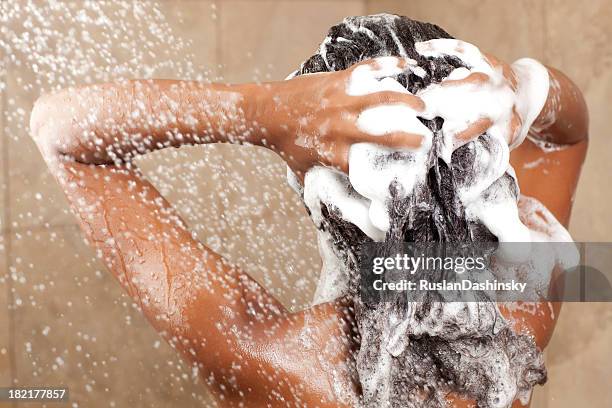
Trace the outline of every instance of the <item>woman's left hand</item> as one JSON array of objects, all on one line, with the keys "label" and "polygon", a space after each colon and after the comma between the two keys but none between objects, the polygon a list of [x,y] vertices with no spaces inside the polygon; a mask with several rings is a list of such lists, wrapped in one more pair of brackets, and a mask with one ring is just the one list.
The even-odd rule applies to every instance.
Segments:
[{"label": "woman's left hand", "polygon": [[474,45],[460,40],[450,39],[437,39],[415,44],[418,53],[426,57],[449,57],[459,59],[466,67],[456,69],[439,84],[432,85],[418,93],[428,107],[426,118],[442,117],[445,121],[443,127],[444,133],[452,135],[455,148],[472,140],[486,131],[497,137],[505,139],[511,148],[518,146],[525,138],[531,124],[540,112],[545,102],[548,91],[548,74],[546,68],[534,60],[528,59],[519,60],[511,65],[491,55],[483,53]]}]

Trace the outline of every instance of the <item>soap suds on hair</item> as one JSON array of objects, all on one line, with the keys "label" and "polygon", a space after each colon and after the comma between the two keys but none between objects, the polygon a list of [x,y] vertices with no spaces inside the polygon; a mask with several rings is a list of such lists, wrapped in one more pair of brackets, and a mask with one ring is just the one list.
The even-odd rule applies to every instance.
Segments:
[{"label": "soap suds on hair", "polygon": [[[349,176],[321,166],[307,172],[303,188],[289,170],[290,184],[301,194],[319,232],[319,242],[324,266],[314,302],[320,303],[348,295],[354,298],[356,320],[361,340],[356,362],[363,393],[362,404],[367,407],[446,407],[445,394],[454,392],[476,401],[481,408],[510,407],[515,399],[528,400],[532,387],[545,381],[546,375],[542,356],[531,337],[515,333],[494,302],[488,301],[483,293],[482,303],[441,302],[438,293],[427,292],[418,302],[410,302],[402,295],[377,305],[363,304],[359,296],[358,250],[362,244],[375,241],[390,248],[402,242],[529,242],[545,239],[572,240],[552,215],[526,199],[520,201],[539,214],[549,231],[533,232],[522,223],[519,211],[519,191],[514,172],[509,163],[509,150],[525,138],[530,125],[545,102],[547,90],[541,85],[547,70],[533,60],[520,60],[515,63],[521,84],[515,93],[507,87],[497,71],[491,68],[476,47],[453,39],[439,27],[397,16],[384,14],[349,18],[332,28],[316,54],[306,61],[293,75],[342,70],[369,58],[396,56],[410,58],[405,70],[399,72],[396,63],[383,59],[379,71],[358,67],[347,91],[359,95],[385,90],[413,93],[426,101],[426,112],[417,112],[404,105],[381,106],[362,113],[359,123],[361,129],[377,136],[397,130],[424,135],[424,142],[419,149],[395,150],[373,144],[354,144],[349,151]],[[465,143],[453,137],[475,118],[471,117],[470,102],[489,113],[493,121],[493,127],[476,139]],[[460,79],[475,71],[487,73],[492,79],[485,94],[474,88],[459,88],[448,98],[439,85],[445,78]],[[515,106],[525,120],[517,135],[509,135],[509,117],[506,109]],[[508,253],[508,261],[525,260],[535,253]],[[458,45],[466,52],[457,54]]]}]

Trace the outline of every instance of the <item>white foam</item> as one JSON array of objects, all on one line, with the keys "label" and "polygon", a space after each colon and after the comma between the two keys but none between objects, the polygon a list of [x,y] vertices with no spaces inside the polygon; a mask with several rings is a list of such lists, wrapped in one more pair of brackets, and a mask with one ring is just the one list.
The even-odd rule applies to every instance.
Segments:
[{"label": "white foam", "polygon": [[520,136],[510,145],[511,149],[516,147],[522,143],[527,135],[533,123],[543,109],[547,99],[550,87],[550,79],[548,71],[542,64],[535,60],[530,58],[523,58],[514,62],[511,66],[517,77],[518,81],[516,104],[516,108],[523,120]]},{"label": "white foam", "polygon": [[[443,82],[465,78],[470,73],[483,73],[489,77],[489,81],[484,84],[465,83],[457,86],[444,86],[440,84],[433,84],[418,93],[425,103],[427,108],[424,117],[430,119],[439,116],[445,119],[443,129],[447,146],[443,159],[450,163],[450,154],[463,143],[455,137],[460,132],[468,125],[483,117],[491,119],[493,123],[487,132],[491,135],[507,141],[511,148],[518,146],[526,137],[530,127],[544,106],[549,91],[549,78],[547,69],[541,63],[529,58],[519,59],[511,65],[518,80],[517,90],[513,90],[500,67],[492,67],[477,47],[463,41],[452,39],[436,39],[415,44],[416,48],[422,55],[432,57],[455,56],[471,68],[456,68]],[[517,134],[510,134],[509,129],[514,107],[522,119],[522,124]]]},{"label": "white foam", "polygon": [[354,144],[349,150],[349,181],[353,188],[370,202],[370,214],[374,217],[371,221],[385,232],[389,229],[389,217],[387,205],[390,198],[390,184],[395,183],[400,189],[400,196],[407,196],[413,191],[417,184],[425,180],[430,142],[422,146],[419,150],[411,152],[405,152],[394,160],[388,160],[392,150],[381,146],[365,143]]},{"label": "white foam", "polygon": [[[528,243],[531,241],[531,234],[529,229],[521,222],[515,197],[504,196],[500,198],[495,198],[480,196],[467,204],[466,209],[466,215],[468,219],[478,220],[488,228],[490,232],[496,236],[501,244],[497,254],[505,260],[509,262],[523,262],[527,260],[530,255],[531,249]],[[503,243],[513,243],[504,247]],[[501,186],[498,192],[503,192]],[[524,243],[520,246],[518,243]]]},{"label": "white foam", "polygon": [[405,72],[410,71],[421,77],[425,75],[425,71],[417,65],[417,61],[407,58],[403,58],[404,66],[400,66],[400,59],[396,57],[379,57],[374,60],[375,64],[363,64],[356,67],[353,71],[347,85],[346,91],[348,95],[355,96],[360,96],[383,91],[393,91],[403,93],[410,93],[398,83],[392,78]]},{"label": "white foam", "polygon": [[[450,163],[452,152],[467,142],[456,137],[471,124],[485,117],[491,120],[492,124],[487,133],[501,141],[510,139],[509,131],[516,95],[505,79],[500,69],[493,69],[485,58],[475,46],[458,40],[446,39],[439,39],[415,44],[416,48],[423,56],[439,57],[450,55],[462,59],[470,68],[457,68],[440,84],[432,84],[416,94],[425,102],[426,108],[422,116],[430,120],[439,117],[444,118],[444,123],[442,128],[444,136],[444,146],[442,159]],[[462,79],[473,73],[484,73],[491,79],[483,84],[466,82],[459,85],[448,86],[443,83],[453,80]]]},{"label": "white foam", "polygon": [[354,224],[374,240],[379,241],[383,240],[385,233],[376,227],[372,222],[369,216],[369,210],[370,204],[368,200],[356,193],[351,186],[346,175],[337,171],[323,167],[318,166],[311,169],[307,172],[305,177],[304,200],[312,214],[313,218],[318,219],[322,219],[320,204],[321,201],[333,209],[337,210],[340,216],[346,221]]},{"label": "white foam", "polygon": [[342,296],[348,292],[348,283],[349,273],[346,261],[341,258],[341,256],[333,244],[333,240],[328,231],[318,231],[318,244],[322,260],[322,269],[314,296],[314,304],[330,302]]},{"label": "white foam", "polygon": [[432,137],[431,132],[417,117],[417,112],[409,106],[402,104],[389,104],[376,106],[365,110],[360,114],[357,121],[357,125],[360,130],[371,135],[379,136],[394,132],[404,132],[424,135],[425,140],[424,147],[426,149],[431,146],[431,141]]},{"label": "white foam", "polygon": [[580,255],[576,245],[566,245],[574,242],[571,236],[567,230],[541,202],[534,198],[525,196],[521,196],[519,203],[519,207],[523,216],[529,219],[531,236],[531,242],[546,242],[553,243],[552,247],[555,251],[554,259],[558,262],[562,268],[567,269],[579,265]]},{"label": "white foam", "polygon": [[[351,146],[349,153],[349,176],[335,170],[319,166],[308,171],[305,178],[304,199],[318,228],[322,220],[321,203],[334,210],[344,220],[357,226],[374,241],[383,241],[390,224],[388,208],[392,184],[401,197],[409,196],[419,184],[425,182],[433,134],[419,119],[444,118],[443,132],[445,139],[439,156],[450,164],[452,153],[466,142],[455,137],[469,125],[484,116],[490,118],[493,123],[485,135],[477,139],[470,146],[475,156],[473,176],[457,186],[459,198],[465,208],[468,219],[482,223],[502,242],[531,242],[545,239],[550,241],[571,239],[563,227],[556,223],[554,234],[550,235],[532,232],[520,221],[516,198],[507,184],[498,183],[505,172],[517,181],[509,162],[510,149],[524,140],[531,124],[543,107],[548,91],[548,73],[542,65],[532,59],[521,59],[513,64],[519,81],[516,92],[510,87],[500,68],[493,68],[476,47],[461,41],[440,39],[417,44],[417,50],[427,56],[452,55],[463,60],[468,67],[454,69],[445,80],[460,80],[475,72],[485,73],[491,79],[484,85],[467,84],[456,86],[432,84],[417,93],[426,104],[425,112],[419,112],[406,105],[396,103],[367,109],[357,118],[360,130],[378,137],[393,132],[405,132],[422,134],[424,138],[420,148],[399,150],[370,143],[358,143]],[[408,69],[422,77],[424,73],[413,60],[408,61],[407,68],[401,68],[396,57],[378,58],[378,66],[362,65],[355,69],[347,87],[347,94],[362,95],[384,91],[410,93],[393,78]],[[332,277],[322,277],[317,298],[329,300],[340,292],[321,289],[321,285],[339,285],[339,266],[328,266],[324,269],[334,271]],[[533,255],[528,244],[523,248],[512,244],[512,251],[499,253],[508,261],[521,262]],[[522,116],[523,123],[516,135],[509,134],[513,108]],[[330,237],[320,237],[320,246],[333,246]],[[332,257],[331,249],[322,248],[323,256]],[[340,254],[333,253],[337,261]]]}]

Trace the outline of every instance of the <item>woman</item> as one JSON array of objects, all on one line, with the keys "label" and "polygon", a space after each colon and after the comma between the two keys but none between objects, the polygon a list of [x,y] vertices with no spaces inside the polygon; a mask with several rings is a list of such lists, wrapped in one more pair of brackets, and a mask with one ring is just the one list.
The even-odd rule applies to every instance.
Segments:
[{"label": "woman", "polygon": [[[353,143],[369,142],[400,149],[420,147],[424,136],[415,132],[394,132],[375,137],[358,126],[358,115],[369,108],[392,103],[407,106],[416,111],[424,110],[425,102],[413,94],[390,91],[357,94],[346,91],[357,76],[377,79],[394,75],[408,68],[410,60],[387,58],[362,62],[342,71],[299,76],[288,81],[259,84],[227,85],[165,80],[130,81],[67,90],[38,99],[31,116],[31,132],[47,164],[65,192],[91,245],[95,247],[129,295],[136,300],[155,328],[190,361],[197,364],[221,406],[305,406],[334,407],[355,405],[361,392],[355,373],[353,356],[360,340],[355,328],[353,304],[345,298],[292,314],[243,272],[230,265],[221,256],[194,239],[175,210],[141,174],[132,160],[137,155],[164,148],[207,143],[247,143],[266,147],[280,154],[301,181],[312,166],[327,166],[348,172],[348,150]],[[531,128],[531,138],[512,151],[511,162],[516,170],[522,193],[540,200],[566,227],[587,143],[587,109],[578,88],[560,72],[549,67],[550,89],[543,109]],[[542,303],[533,314],[519,309],[505,314],[517,332],[533,335],[538,348],[543,351],[552,333],[560,306]],[[488,117],[479,117],[459,132],[466,141],[477,137],[493,124]],[[511,66],[488,55],[487,62],[501,71],[510,88],[517,89],[517,76]],[[446,397],[452,407],[466,407],[473,403],[467,397],[451,393]],[[484,88],[488,78],[473,74],[453,86],[470,82]],[[540,147],[541,141],[564,146],[548,153]],[[518,128],[523,119],[513,111],[511,125]],[[539,166],[523,166],[545,158]]]}]

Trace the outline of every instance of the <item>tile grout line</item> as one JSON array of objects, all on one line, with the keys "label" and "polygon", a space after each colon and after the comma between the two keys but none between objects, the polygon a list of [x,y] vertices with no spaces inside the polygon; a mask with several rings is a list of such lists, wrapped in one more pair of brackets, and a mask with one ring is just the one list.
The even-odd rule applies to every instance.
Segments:
[{"label": "tile grout line", "polygon": [[[9,163],[9,144],[7,143],[6,124],[7,98],[8,84],[2,93],[2,128],[3,143],[6,143],[3,149],[3,163],[4,187],[4,220],[7,226],[2,233],[5,238],[5,245],[4,264],[7,275],[7,303],[8,330],[9,366],[9,374],[11,381],[11,386],[16,385],[16,365],[15,342],[15,320],[13,306],[14,301],[13,286],[13,282],[10,273],[10,258],[11,246],[10,219],[11,215],[10,206],[10,186]],[[7,81],[8,62],[9,63],[8,55],[5,54],[3,64],[5,66],[4,81]],[[16,408],[16,404],[14,401],[11,405]]]}]

